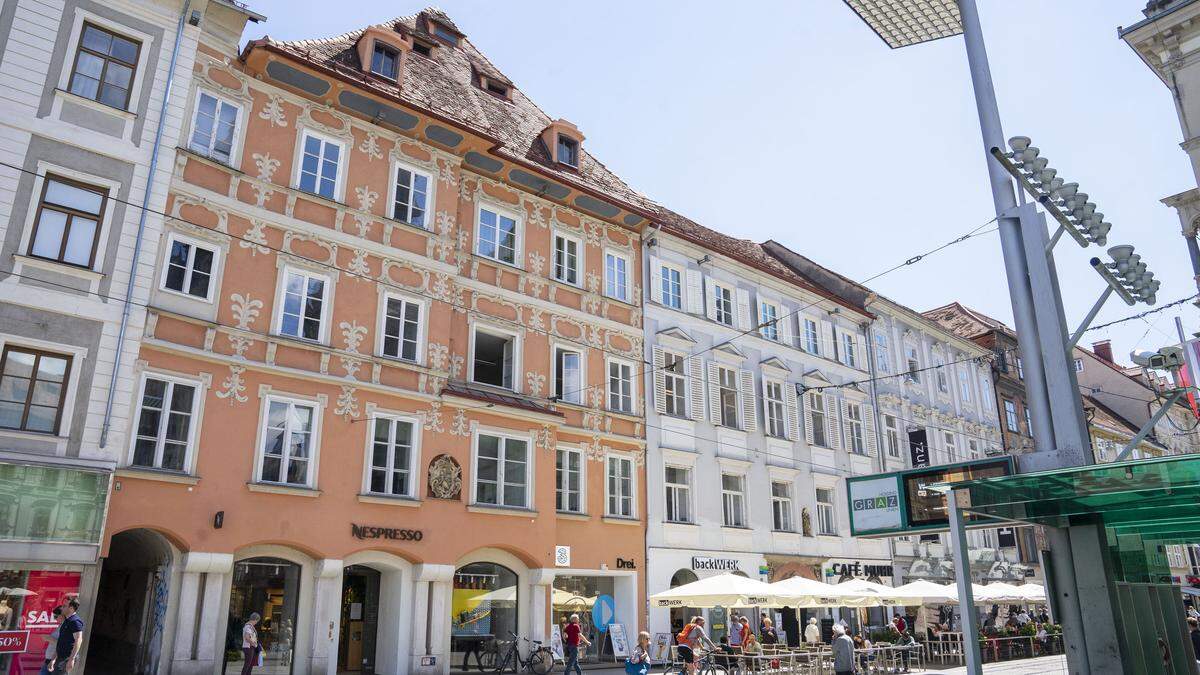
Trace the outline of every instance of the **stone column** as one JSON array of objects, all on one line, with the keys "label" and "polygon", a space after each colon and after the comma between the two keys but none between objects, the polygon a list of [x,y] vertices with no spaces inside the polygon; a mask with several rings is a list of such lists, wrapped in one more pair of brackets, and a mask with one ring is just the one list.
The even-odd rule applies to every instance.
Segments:
[{"label": "stone column", "polygon": [[529,575],[531,587],[531,597],[528,629],[528,635],[531,640],[539,640],[548,645],[547,628],[549,620],[549,608],[547,602],[548,587],[552,584],[556,571],[552,568],[535,568],[529,570]]},{"label": "stone column", "polygon": [[340,621],[340,604],[343,564],[341,560],[333,559],[323,559],[316,562],[314,570],[312,629],[310,645],[310,673],[336,674],[337,641]]},{"label": "stone column", "polygon": [[454,565],[420,564],[414,569],[414,586],[412,658],[410,673],[425,675],[444,675],[450,671],[450,621],[452,586]]},{"label": "stone column", "polygon": [[222,656],[227,622],[221,611],[226,577],[232,573],[233,555],[226,553],[190,552],[185,555],[181,578],[179,597],[173,602],[176,619],[171,671],[175,675],[196,675],[213,672]]}]

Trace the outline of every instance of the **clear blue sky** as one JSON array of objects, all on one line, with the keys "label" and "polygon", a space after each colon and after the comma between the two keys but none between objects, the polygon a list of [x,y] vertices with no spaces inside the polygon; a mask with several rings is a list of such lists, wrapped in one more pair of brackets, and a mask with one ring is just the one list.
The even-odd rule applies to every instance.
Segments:
[{"label": "clear blue sky", "polygon": [[[771,237],[848,276],[860,280],[971,230],[993,216],[962,40],[958,37],[892,52],[839,0],[780,0],[740,3],[605,0],[601,2],[441,0],[441,5],[473,43],[551,116],[570,119],[585,133],[587,149],[641,192],[710,227],[759,242]],[[1133,243],[1163,284],[1158,299],[1162,304],[1196,292],[1177,218],[1159,199],[1195,186],[1168,90],[1116,35],[1116,28],[1140,20],[1144,0],[979,0],[1006,135],[1027,134],[1066,180],[1078,182],[1114,226],[1108,244]],[[956,246],[871,284],[881,292],[920,311],[957,300],[1012,324],[996,233]],[[332,35],[420,10],[425,5],[367,0],[330,4],[322,0],[250,0],[252,8],[269,16],[267,23],[249,26],[246,36],[294,39]],[[1156,348],[1174,340],[1173,317],[1181,311],[1187,331],[1200,329],[1196,308],[1186,305],[1084,337],[1083,344],[1108,336],[1120,361],[1134,348]],[[1072,329],[1104,288],[1086,260],[1103,252],[1065,240],[1058,248],[1057,264]],[[1102,322],[1141,312],[1113,298],[1097,320]]]}]

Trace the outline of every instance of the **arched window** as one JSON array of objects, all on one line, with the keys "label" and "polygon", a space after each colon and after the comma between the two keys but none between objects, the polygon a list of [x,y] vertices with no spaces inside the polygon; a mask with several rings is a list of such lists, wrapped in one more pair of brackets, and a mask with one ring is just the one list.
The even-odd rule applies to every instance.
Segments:
[{"label": "arched window", "polygon": [[513,570],[495,563],[477,562],[465,565],[457,569],[454,576],[451,614],[452,666],[465,663],[471,653],[477,656],[486,649],[492,640],[511,640],[510,633],[518,633],[519,597],[518,576]]},{"label": "arched window", "polygon": [[698,581],[696,574],[692,570],[686,569],[680,569],[671,577],[670,588],[674,588],[679,586]]},{"label": "arched window", "polygon": [[260,643],[270,646],[264,650],[264,664],[266,672],[285,674],[291,672],[292,650],[295,638],[301,567],[297,564],[280,558],[260,557],[238,561],[234,566],[229,605],[228,629],[225,647],[226,661],[225,674],[230,675],[239,672],[242,665],[242,629],[251,612],[261,615],[257,630]]}]

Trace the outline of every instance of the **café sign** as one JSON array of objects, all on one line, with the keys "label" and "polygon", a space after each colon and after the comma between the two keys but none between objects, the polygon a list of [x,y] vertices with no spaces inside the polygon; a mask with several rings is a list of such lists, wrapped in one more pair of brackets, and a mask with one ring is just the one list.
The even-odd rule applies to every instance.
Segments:
[{"label": "caf\u00e9 sign", "polygon": [[699,570],[712,571],[733,572],[740,571],[740,562],[735,559],[716,558],[700,556],[692,556],[692,570]]}]

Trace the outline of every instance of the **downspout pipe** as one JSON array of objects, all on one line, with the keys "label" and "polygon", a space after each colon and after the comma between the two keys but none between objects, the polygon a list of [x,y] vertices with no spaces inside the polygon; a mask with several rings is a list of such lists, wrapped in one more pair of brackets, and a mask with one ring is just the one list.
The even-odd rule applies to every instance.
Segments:
[{"label": "downspout pipe", "polygon": [[144,190],[133,249],[129,277],[124,294],[121,320],[118,332],[112,372],[110,379],[99,445],[100,449],[106,447],[110,430],[117,383],[122,364],[123,345],[132,311],[133,297],[139,266],[139,259],[145,236],[146,223],[150,207],[150,201],[160,155],[166,118],[175,77],[175,73],[191,1],[185,0],[179,18],[169,65],[151,153],[146,185]]}]

